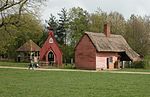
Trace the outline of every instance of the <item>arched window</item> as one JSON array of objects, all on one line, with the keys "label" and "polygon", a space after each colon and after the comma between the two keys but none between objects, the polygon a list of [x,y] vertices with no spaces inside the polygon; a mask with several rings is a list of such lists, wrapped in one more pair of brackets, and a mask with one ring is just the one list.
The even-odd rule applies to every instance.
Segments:
[{"label": "arched window", "polygon": [[54,56],[53,52],[50,51],[48,55],[48,61],[50,62],[54,61]]}]

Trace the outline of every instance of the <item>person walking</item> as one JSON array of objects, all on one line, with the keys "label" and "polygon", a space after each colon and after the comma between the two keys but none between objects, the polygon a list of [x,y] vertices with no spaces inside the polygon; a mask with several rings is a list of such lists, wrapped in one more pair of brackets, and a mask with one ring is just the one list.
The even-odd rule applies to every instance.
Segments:
[{"label": "person walking", "polygon": [[38,57],[34,56],[34,64],[36,68],[40,68],[39,64],[38,63]]},{"label": "person walking", "polygon": [[29,65],[29,68],[28,69],[32,68],[33,71],[34,69],[34,62],[32,58]]}]

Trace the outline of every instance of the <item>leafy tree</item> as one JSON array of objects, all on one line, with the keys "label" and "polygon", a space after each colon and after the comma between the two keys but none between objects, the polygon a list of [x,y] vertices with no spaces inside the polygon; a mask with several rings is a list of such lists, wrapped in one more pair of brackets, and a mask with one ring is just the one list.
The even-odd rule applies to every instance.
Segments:
[{"label": "leafy tree", "polygon": [[48,33],[46,32],[48,32],[46,28],[43,32],[42,30],[42,33],[40,35],[37,43],[38,43],[40,47],[42,47],[48,36]]},{"label": "leafy tree", "polygon": [[[20,17],[20,21],[22,24],[21,26],[17,27],[13,25],[8,25],[7,30],[10,32],[14,32],[10,34],[12,35],[9,35],[9,33],[6,33],[5,27],[1,27],[0,30],[1,28],[0,32],[0,36],[1,35],[5,36],[0,38],[0,43],[4,43],[3,44],[0,48],[0,50],[1,54],[5,54],[10,56],[8,57],[15,57],[13,56],[17,53],[14,51],[24,43],[30,39],[31,39],[35,42],[38,42],[39,38],[39,37],[42,33],[41,32],[43,31],[43,27],[42,27],[40,22],[37,18],[30,14],[22,14],[21,19]],[[12,16],[15,20],[18,14]]]},{"label": "leafy tree", "polygon": [[105,12],[104,12],[100,9],[99,9],[94,13],[90,14],[89,21],[89,31],[96,32],[103,32],[103,26],[105,23],[109,23],[111,26],[111,32],[114,34],[119,34],[124,35],[126,31],[126,22],[124,18],[120,13],[116,12],[112,12],[108,14]]},{"label": "leafy tree", "polygon": [[70,9],[69,14],[70,22],[69,23],[70,37],[70,41],[72,46],[76,46],[75,45],[79,40],[84,33],[88,28],[89,17],[88,19],[88,17],[89,15],[87,11],[82,9],[83,8],[77,7],[78,8],[72,7],[74,8]]},{"label": "leafy tree", "polygon": [[91,13],[89,17],[88,31],[95,32],[103,32],[103,26],[106,22],[107,18],[107,13],[102,11],[103,10],[99,9],[94,13]]},{"label": "leafy tree", "polygon": [[130,19],[127,21],[127,26],[126,31],[127,29],[126,35],[125,37],[128,42],[133,49],[139,53],[139,54],[144,56],[144,55],[148,54],[149,46],[150,46],[149,43],[150,42],[149,39],[149,35],[150,31],[149,29],[150,25],[149,27],[149,22],[145,22],[145,18],[144,20],[143,18],[139,16],[131,15]]},{"label": "leafy tree", "polygon": [[111,30],[113,34],[117,34],[122,35],[124,36],[126,31],[126,22],[124,18],[120,13],[116,12],[111,12],[107,17],[107,22],[109,22],[111,26]]}]

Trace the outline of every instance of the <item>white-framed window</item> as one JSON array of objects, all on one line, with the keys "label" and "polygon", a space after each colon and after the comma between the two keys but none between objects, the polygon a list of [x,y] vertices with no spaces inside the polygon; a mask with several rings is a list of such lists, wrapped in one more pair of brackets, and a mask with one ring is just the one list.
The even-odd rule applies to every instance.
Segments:
[{"label": "white-framed window", "polygon": [[49,40],[49,43],[53,43],[53,39],[51,37]]}]

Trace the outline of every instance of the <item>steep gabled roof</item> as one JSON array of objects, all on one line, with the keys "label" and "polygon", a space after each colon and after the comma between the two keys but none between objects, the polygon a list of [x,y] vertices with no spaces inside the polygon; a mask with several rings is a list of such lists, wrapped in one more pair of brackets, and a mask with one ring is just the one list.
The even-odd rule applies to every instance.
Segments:
[{"label": "steep gabled roof", "polygon": [[26,52],[31,51],[40,51],[40,47],[35,43],[31,40],[30,40],[25,43],[15,51],[22,51]]},{"label": "steep gabled roof", "polygon": [[120,35],[117,35],[111,34],[110,37],[106,37],[104,33],[97,33],[89,32],[85,32],[86,35],[88,35],[95,47],[98,52],[125,52],[132,61],[136,61],[140,60],[139,56],[141,55],[138,54],[133,50],[132,49],[128,44],[124,38]]}]

